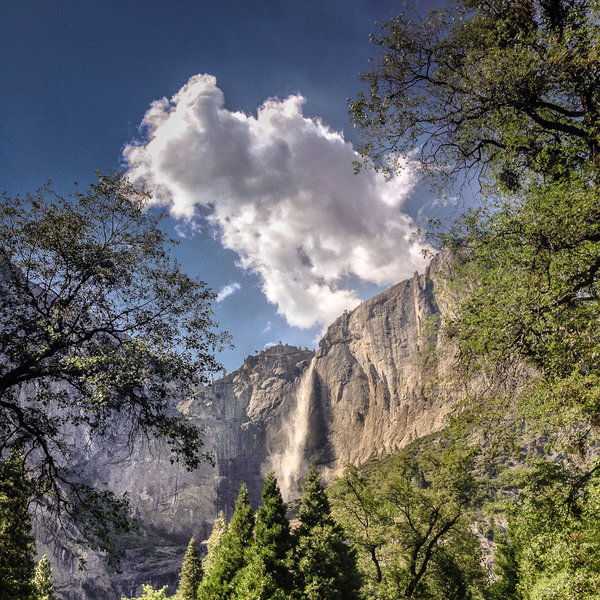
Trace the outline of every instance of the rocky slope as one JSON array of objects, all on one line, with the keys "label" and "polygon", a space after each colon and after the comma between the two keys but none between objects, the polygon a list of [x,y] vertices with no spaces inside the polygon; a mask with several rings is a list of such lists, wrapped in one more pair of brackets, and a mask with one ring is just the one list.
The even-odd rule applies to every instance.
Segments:
[{"label": "rocky slope", "polygon": [[287,497],[296,495],[308,462],[317,464],[326,478],[336,473],[347,462],[358,463],[393,452],[413,440],[442,428],[457,394],[443,383],[451,366],[433,327],[441,309],[435,294],[441,271],[447,268],[444,256],[437,256],[423,275],[416,274],[338,318],[328,329],[315,352],[284,345],[275,346],[259,354],[248,357],[241,368],[180,403],[180,409],[204,428],[207,447],[214,449],[215,467],[206,464],[192,474],[169,462],[169,455],[156,444],[140,443],[131,457],[102,451],[90,464],[89,473],[94,482],[105,483],[118,493],[127,492],[144,528],[123,568],[124,575],[110,574],[90,552],[87,573],[80,572],[67,546],[50,539],[41,540],[40,549],[60,560],[60,567],[55,571],[64,600],[112,598],[136,594],[141,583],[150,582],[157,586],[175,582],[188,539],[206,540],[218,509],[223,509],[229,517],[241,483],[246,481],[252,499],[257,504],[264,475],[273,468]]}]

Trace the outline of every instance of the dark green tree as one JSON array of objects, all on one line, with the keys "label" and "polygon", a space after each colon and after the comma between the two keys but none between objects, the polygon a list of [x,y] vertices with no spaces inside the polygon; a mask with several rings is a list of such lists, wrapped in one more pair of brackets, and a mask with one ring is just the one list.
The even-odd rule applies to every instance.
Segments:
[{"label": "dark green tree", "polygon": [[57,600],[54,591],[54,584],[51,566],[46,555],[43,555],[36,568],[33,582],[34,588],[34,596],[35,600]]},{"label": "dark green tree", "polygon": [[351,600],[358,599],[361,582],[357,567],[355,550],[346,544],[346,539],[342,527],[336,523],[331,514],[329,501],[320,481],[318,473],[312,465],[305,479],[299,514],[300,524],[294,533],[296,541],[295,550],[295,562],[298,580],[296,586],[302,597],[308,600]]},{"label": "dark green tree", "polygon": [[[222,338],[214,331],[209,301],[214,297],[202,282],[189,278],[168,255],[172,243],[159,226],[160,219],[148,210],[149,196],[117,175],[101,175],[89,189],[65,200],[47,187],[23,198],[4,196],[0,208],[0,315],[2,323],[0,334],[0,454],[5,456],[12,446],[23,448],[33,498],[44,498],[45,509],[77,522],[85,540],[94,547],[114,552],[116,533],[128,527],[126,500],[116,498],[108,491],[89,488],[73,465],[84,463],[89,438],[97,445],[104,442],[126,445],[140,433],[165,440],[174,452],[173,457],[193,469],[204,457],[200,430],[174,409],[174,401],[219,369],[213,355]],[[80,438],[72,433],[81,430]]]},{"label": "dark green tree", "polygon": [[497,563],[499,577],[491,590],[499,593],[496,597],[509,600],[532,600],[536,598],[559,598],[566,600],[581,598],[596,600],[600,599],[600,528],[597,517],[597,512],[600,506],[600,479],[597,468],[591,471],[576,464],[567,465],[538,458],[526,472],[518,498],[508,510],[509,524]]},{"label": "dark green tree", "polygon": [[196,600],[198,588],[201,583],[203,575],[203,571],[202,566],[195,543],[194,538],[191,538],[185,554],[179,579],[179,583],[176,596],[178,600]]},{"label": "dark green tree", "polygon": [[287,507],[283,500],[274,473],[269,473],[265,479],[262,495],[262,504],[257,511],[253,545],[248,550],[249,562],[241,574],[236,589],[237,598],[247,600],[282,600],[289,597],[294,588],[294,581],[291,569],[291,560],[292,540],[289,522],[286,515]]},{"label": "dark green tree", "polygon": [[[478,484],[471,473],[472,463],[468,452],[451,447],[407,450],[363,473],[348,467],[343,478],[333,484],[331,492],[336,514],[345,527],[348,537],[364,553],[363,566],[370,558],[375,568],[370,570],[370,577],[364,590],[369,597],[384,599],[410,598],[463,599],[474,597],[485,587],[485,575],[480,562],[480,544],[470,529],[472,521],[472,509],[478,498]],[[373,547],[364,542],[377,540]]]},{"label": "dark green tree", "polygon": [[253,540],[254,520],[254,514],[250,504],[246,486],[242,484],[231,521],[220,546],[215,553],[214,562],[211,568],[206,570],[203,580],[198,592],[198,597],[204,600],[224,600],[230,598],[241,572],[247,564],[248,558],[248,549],[251,545]]},{"label": "dark green tree", "polygon": [[30,494],[24,470],[23,457],[21,453],[13,451],[6,460],[0,462],[0,600],[34,600],[34,588],[33,581],[35,570],[35,562],[34,558],[35,548],[34,540],[31,534],[31,517],[28,511],[30,500]]}]

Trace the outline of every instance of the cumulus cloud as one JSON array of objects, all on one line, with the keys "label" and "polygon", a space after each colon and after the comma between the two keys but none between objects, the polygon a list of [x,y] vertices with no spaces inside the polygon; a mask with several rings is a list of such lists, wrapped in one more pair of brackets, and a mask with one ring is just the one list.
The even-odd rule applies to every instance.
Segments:
[{"label": "cumulus cloud", "polygon": [[199,212],[221,232],[221,243],[238,254],[240,266],[260,274],[263,292],[292,325],[307,328],[316,324],[327,325],[345,309],[352,309],[361,301],[349,282],[359,280],[384,285],[393,284],[425,266],[421,253],[422,243],[413,237],[417,227],[401,206],[416,182],[416,171],[409,161],[400,175],[387,180],[379,173],[364,171],[355,176],[352,163],[357,156],[351,144],[320,121],[303,116],[303,96],[266,100],[254,116],[228,110],[215,78],[206,74],[192,77],[170,100],[164,98],[153,103],[143,119],[144,141],[124,147],[129,177],[152,190],[155,203],[168,205],[173,216],[188,220]]},{"label": "cumulus cloud", "polygon": [[241,285],[236,282],[232,283],[224,286],[217,295],[216,302],[221,302],[228,297],[237,291],[241,289]]}]

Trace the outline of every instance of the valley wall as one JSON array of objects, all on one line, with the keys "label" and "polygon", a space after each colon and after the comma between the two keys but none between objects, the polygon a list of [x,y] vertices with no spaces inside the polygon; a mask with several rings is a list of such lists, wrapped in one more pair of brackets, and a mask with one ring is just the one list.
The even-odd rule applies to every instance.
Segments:
[{"label": "valley wall", "polygon": [[[132,455],[99,451],[87,468],[90,480],[106,485],[119,494],[127,492],[143,529],[130,543],[131,549],[120,576],[107,570],[97,555],[89,552],[87,572],[79,571],[68,544],[39,535],[38,548],[61,563],[55,571],[59,592],[65,600],[117,599],[138,593],[141,583],[174,584],[190,536],[201,542],[209,536],[216,513],[223,509],[229,518],[242,481],[247,484],[252,502],[258,504],[264,475],[273,468],[287,498],[297,496],[304,472],[311,462],[317,465],[325,480],[338,473],[346,462],[357,464],[395,452],[414,440],[443,428],[458,394],[450,385],[451,358],[436,334],[436,324],[444,307],[437,296],[441,274],[449,268],[444,254],[436,256],[424,274],[416,274],[339,317],[324,334],[316,352],[280,344],[248,358],[239,369],[182,401],[178,408],[204,429],[206,448],[213,451],[214,466],[207,463],[191,474],[178,464],[171,464],[168,452],[158,444],[140,440]],[[295,435],[300,422],[306,435]]]}]

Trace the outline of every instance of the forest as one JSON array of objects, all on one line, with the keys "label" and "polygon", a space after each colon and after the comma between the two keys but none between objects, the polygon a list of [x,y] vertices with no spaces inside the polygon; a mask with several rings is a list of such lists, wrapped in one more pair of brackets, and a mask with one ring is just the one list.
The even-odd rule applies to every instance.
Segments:
[{"label": "forest", "polygon": [[[367,89],[350,103],[350,117],[364,139],[357,168],[396,173],[408,151],[441,198],[463,198],[467,209],[452,223],[431,222],[428,233],[436,249],[452,254],[452,268],[445,278],[445,297],[451,308],[432,328],[451,344],[455,376],[465,395],[446,431],[414,443],[398,454],[366,465],[349,466],[324,489],[314,467],[308,473],[299,507],[286,507],[273,474],[266,476],[261,505],[254,514],[243,486],[230,521],[219,514],[201,560],[197,540],[189,542],[176,591],[146,587],[141,598],[214,599],[400,599],[578,600],[600,598],[600,464],[597,451],[600,420],[600,338],[598,274],[600,266],[600,5],[597,0],[460,0],[421,14],[410,9],[382,24],[372,40],[378,54],[361,78]],[[141,193],[116,176],[102,176],[89,194],[78,193],[75,207],[41,193],[26,200],[3,198],[0,228],[3,258],[0,396],[0,453],[0,600],[55,599],[47,558],[35,566],[29,502],[41,500],[49,513],[86,523],[81,541],[119,560],[114,535],[132,528],[125,501],[88,487],[64,466],[73,455],[60,438],[63,426],[86,426],[94,436],[110,437],[114,415],[127,415],[132,427],[167,439],[177,458],[192,468],[204,457],[200,432],[167,411],[167,382],[178,380],[181,394],[219,369],[212,352],[228,340],[215,332],[208,303],[212,296],[202,283],[184,276],[168,258],[165,240],[143,208]],[[66,248],[64,232],[77,242]]]}]

